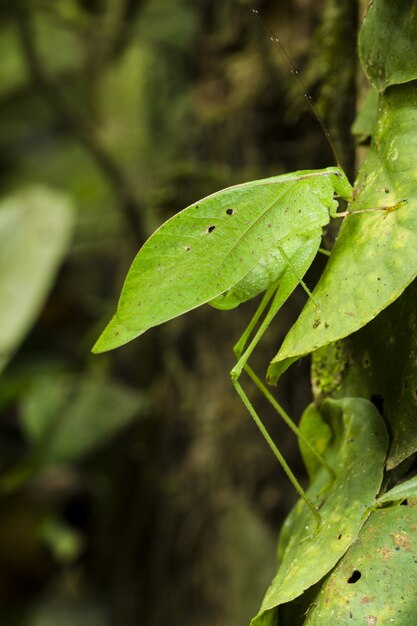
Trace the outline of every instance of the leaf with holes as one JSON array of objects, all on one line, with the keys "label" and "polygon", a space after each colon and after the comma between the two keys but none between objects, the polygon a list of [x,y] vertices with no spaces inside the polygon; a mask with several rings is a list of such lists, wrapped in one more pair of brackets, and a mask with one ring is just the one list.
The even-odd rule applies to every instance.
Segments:
[{"label": "leaf with holes", "polygon": [[[329,476],[324,468],[318,466],[311,468],[312,482],[307,494],[317,507],[323,520],[322,529],[314,535],[311,513],[303,501],[299,502],[287,518],[282,529],[278,549],[279,569],[266,595],[259,613],[252,621],[252,626],[271,626],[275,623],[277,607],[298,597],[307,589],[321,580],[335,565],[356,538],[366,518],[374,503],[382,482],[384,464],[388,446],[388,437],[383,420],[371,402],[358,398],[345,398],[337,401],[328,399],[322,403],[320,413],[324,428],[318,427],[324,432],[328,427],[332,434],[325,456],[336,472],[334,483],[329,483]],[[319,417],[317,410],[309,406],[302,419],[301,426],[302,433],[308,435],[310,431],[310,418],[317,425]]]},{"label": "leaf with holes", "polygon": [[417,606],[416,586],[417,582],[416,572],[417,546],[415,535],[417,520],[417,505],[415,501],[405,506],[397,505],[375,511],[370,515],[357,540],[347,552],[324,583],[320,590],[299,613],[303,626],[321,626],[325,624],[366,624],[375,626],[393,623],[402,626],[414,626],[416,622]]},{"label": "leaf with holes", "polygon": [[206,303],[210,303],[217,308],[232,308],[244,301],[254,297],[279,281],[288,269],[287,262],[279,248],[291,259],[301,275],[306,272],[320,245],[322,227],[329,223],[330,215],[337,207],[336,195],[349,199],[352,189],[341,169],[333,167],[324,170],[302,171],[239,185],[220,191],[197,202],[173,217],[160,227],[143,246],[133,262],[126,279],[116,313],[94,347],[93,352],[101,352],[118,347],[137,337],[150,328]]}]

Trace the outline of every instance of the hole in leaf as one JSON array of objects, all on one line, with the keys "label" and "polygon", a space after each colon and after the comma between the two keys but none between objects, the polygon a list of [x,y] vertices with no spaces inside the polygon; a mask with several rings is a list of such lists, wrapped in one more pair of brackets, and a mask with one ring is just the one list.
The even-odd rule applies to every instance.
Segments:
[{"label": "hole in leaf", "polygon": [[232,208],[230,208],[226,210],[226,213],[229,215],[233,215],[234,211]]},{"label": "hole in leaf", "polygon": [[339,534],[337,538],[338,538],[339,541],[342,537],[342,534]]},{"label": "hole in leaf", "polygon": [[212,226],[208,227],[206,231],[207,234],[209,234],[214,231],[215,227],[213,224]]},{"label": "hole in leaf", "polygon": [[190,246],[186,246],[184,247],[185,251],[190,251]]},{"label": "hole in leaf", "polygon": [[405,506],[409,505],[408,504],[408,500],[407,499],[403,499],[405,500],[401,501],[400,505]]},{"label": "hole in leaf", "polygon": [[352,574],[348,580],[346,581],[350,584],[353,584],[357,582],[361,577],[361,572],[358,570],[354,570]]}]

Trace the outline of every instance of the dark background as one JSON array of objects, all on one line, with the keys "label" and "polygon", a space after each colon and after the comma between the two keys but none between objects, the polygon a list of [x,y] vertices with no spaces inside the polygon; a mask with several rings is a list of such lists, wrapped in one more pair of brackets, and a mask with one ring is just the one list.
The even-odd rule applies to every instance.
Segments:
[{"label": "dark background", "polygon": [[[0,378],[0,623],[5,626],[241,626],[256,612],[274,570],[276,537],[281,522],[296,495],[232,389],[228,373],[233,365],[232,347],[256,307],[256,301],[225,313],[206,306],[155,329],[113,353],[95,356],[89,351],[114,310],[126,272],[138,248],[159,224],[197,199],[231,184],[291,171],[335,164],[318,121],[312,116],[299,85],[244,0],[40,0],[0,2],[0,182],[2,197],[38,182],[65,193],[75,205],[74,235],[45,302]],[[276,32],[302,72],[305,85],[329,123],[345,167],[351,172],[354,163],[348,137],[354,101],[355,3],[309,0],[269,1],[256,3],[267,25]],[[305,299],[301,291],[294,294],[253,356],[252,365],[262,376]],[[311,399],[308,361],[300,363],[282,381],[277,396],[295,419]],[[248,383],[252,398],[298,477],[304,477],[294,438]],[[306,279],[312,287],[325,261],[319,258]],[[31,419],[40,426],[39,438],[31,436],[26,423]]]}]

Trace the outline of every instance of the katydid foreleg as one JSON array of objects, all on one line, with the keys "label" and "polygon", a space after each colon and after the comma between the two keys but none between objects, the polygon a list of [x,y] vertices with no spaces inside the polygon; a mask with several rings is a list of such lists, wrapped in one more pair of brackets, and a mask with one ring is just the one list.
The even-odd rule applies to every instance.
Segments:
[{"label": "katydid foreleg", "polygon": [[[286,252],[284,257],[282,253],[284,249],[285,242],[281,242],[277,243],[277,247],[285,263],[285,268],[280,277],[271,305],[252,340],[243,352],[244,346],[240,338],[235,347],[235,352],[238,360],[230,375],[235,378],[239,376],[246,362],[272,321],[275,316],[300,282],[313,261],[316,255],[321,242],[321,229],[312,232],[308,232],[298,235],[299,246],[295,248],[291,258]],[[259,319],[271,298],[264,298],[255,316]],[[253,330],[254,326],[251,322],[243,335],[248,338],[247,329]],[[308,295],[310,292],[306,287]]]},{"label": "katydid foreleg", "polygon": [[233,351],[238,360],[240,358],[246,345],[250,338],[265,310],[275,293],[279,284],[275,284],[267,289],[256,311],[252,317],[248,325],[233,348]]}]

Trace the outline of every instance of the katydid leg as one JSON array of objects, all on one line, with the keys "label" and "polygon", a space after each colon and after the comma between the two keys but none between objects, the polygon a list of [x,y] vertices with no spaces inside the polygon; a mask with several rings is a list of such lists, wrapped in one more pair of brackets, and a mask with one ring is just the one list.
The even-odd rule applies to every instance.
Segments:
[{"label": "katydid leg", "polygon": [[291,259],[290,259],[281,245],[277,245],[280,253],[293,273],[297,279],[298,284],[300,284],[309,298],[313,301],[317,309],[319,309],[319,304],[315,299],[312,293],[307,286],[304,281],[301,275],[299,275],[298,271]]},{"label": "katydid leg", "polygon": [[[321,240],[321,234],[312,237],[307,248],[294,259],[289,259],[287,255],[283,255],[288,267],[282,276],[276,289],[270,307],[252,339],[243,352],[237,352],[238,360],[231,373],[232,376],[238,377],[251,354],[259,342],[272,321],[282,306],[295,289],[310,266],[318,250]],[[259,317],[268,303],[263,300],[259,308],[263,307]],[[244,343],[243,341],[239,340],[236,345],[241,349]],[[247,328],[254,329],[251,322]],[[250,336],[245,332],[245,340]],[[281,253],[282,246],[277,246]],[[310,293],[306,285],[307,293]],[[269,289],[266,293],[269,295]]]},{"label": "katydid leg", "polygon": [[322,521],[320,515],[312,501],[308,497],[283,456],[273,441],[262,421],[239,382],[237,378],[232,377],[232,381],[236,391],[268,444],[287,476],[300,496],[311,510],[316,522],[316,533],[320,530]]},{"label": "katydid leg", "polygon": [[265,310],[277,289],[277,283],[268,288],[263,297],[255,313],[251,319],[248,325],[235,345],[233,350],[238,360],[242,354],[245,347],[249,339]]},{"label": "katydid leg", "polygon": [[305,444],[320,463],[327,471],[332,479],[336,478],[335,472],[320,453],[315,448],[303,434],[284,409],[275,398],[248,364],[246,364],[244,370],[272,406],[287,425],[300,440]]},{"label": "katydid leg", "polygon": [[337,209],[333,211],[330,211],[330,216],[333,218],[341,218],[346,217],[352,215],[371,212],[380,211],[392,212],[397,210],[403,206],[407,204],[408,200],[404,199],[393,205],[382,206],[378,207],[374,207],[359,209],[349,210],[338,212]]},{"label": "katydid leg", "polygon": [[[300,440],[302,440],[319,462],[328,472],[331,478],[334,479],[335,475],[334,471],[331,467],[304,436],[290,417],[246,362],[242,368],[249,376],[278,414]],[[273,291],[270,293],[270,289],[278,290],[275,285],[266,292],[258,308],[244,332],[234,347],[234,352],[239,362],[246,344],[251,333],[254,329],[268,303],[273,295]]]},{"label": "katydid leg", "polygon": [[[231,372],[232,382],[237,392],[289,479],[300,496],[313,513],[319,530],[321,523],[321,518],[313,503],[306,494],[277,447],[272,440],[267,430],[239,381],[241,373],[245,370],[268,400],[295,433],[300,436],[299,430],[286,413],[282,410],[280,406],[247,364],[249,357],[283,304],[291,294],[310,265],[320,244],[320,238],[316,238],[311,244],[309,253],[303,258],[297,258],[294,263],[290,261],[287,271],[282,276],[274,296],[268,289],[255,315],[255,320],[251,320],[244,334],[234,347],[238,360]],[[250,336],[262,314],[272,297],[273,299],[269,309],[249,345],[245,348]],[[332,478],[335,474],[328,465],[307,441],[308,446],[330,472]]]}]

